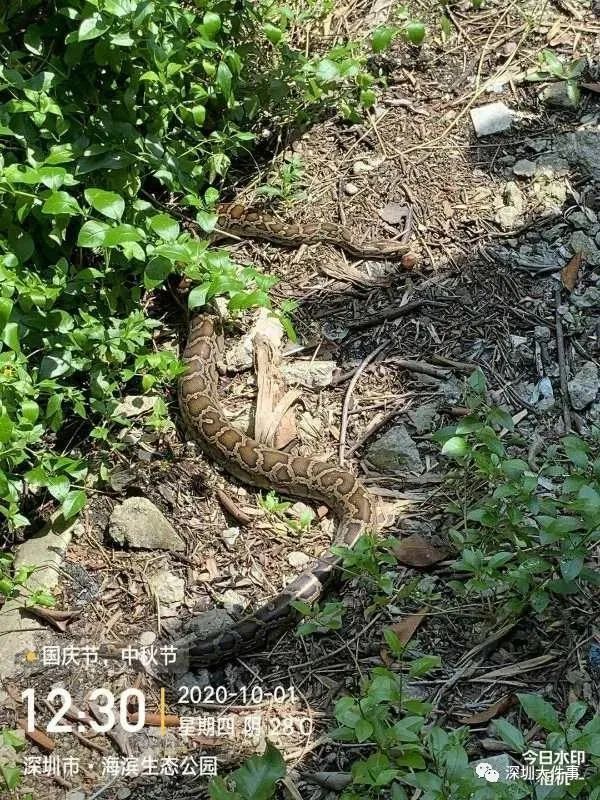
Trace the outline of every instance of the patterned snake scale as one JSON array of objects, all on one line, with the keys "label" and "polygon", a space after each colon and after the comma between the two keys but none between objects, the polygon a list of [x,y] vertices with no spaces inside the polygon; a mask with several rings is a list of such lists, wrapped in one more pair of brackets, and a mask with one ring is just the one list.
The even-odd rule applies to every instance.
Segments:
[{"label": "patterned snake scale", "polygon": [[353,257],[368,259],[385,259],[398,258],[408,252],[409,245],[393,240],[372,240],[365,242],[357,242],[351,229],[335,223],[323,222],[304,224],[292,224],[283,222],[258,210],[249,209],[240,204],[233,203],[220,205],[217,229],[211,237],[213,242],[226,237],[261,239],[286,247],[297,247],[301,245],[330,244],[337,246]]},{"label": "patterned snake scale", "polygon": [[[217,365],[223,342],[218,319],[201,313],[192,320],[183,359],[188,369],[179,381],[179,403],[186,428],[206,454],[236,478],[247,484],[279,492],[285,495],[320,501],[330,507],[338,521],[333,543],[351,548],[363,533],[379,528],[380,520],[374,496],[365,489],[352,473],[333,464],[313,457],[294,456],[266,446],[237,430],[225,418],[217,396],[218,378]],[[326,555],[315,562],[312,567],[297,577],[276,597],[251,615],[243,618],[228,629],[206,639],[197,639],[191,643],[189,655],[191,664],[208,664],[226,660],[244,652],[263,649],[295,615],[289,601],[298,600],[310,603],[318,599],[339,561],[334,555]]]}]

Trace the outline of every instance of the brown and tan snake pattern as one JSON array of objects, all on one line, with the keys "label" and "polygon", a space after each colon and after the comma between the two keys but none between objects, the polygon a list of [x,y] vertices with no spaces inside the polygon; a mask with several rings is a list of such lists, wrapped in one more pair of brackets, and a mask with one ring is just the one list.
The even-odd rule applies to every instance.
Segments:
[{"label": "brown and tan snake pattern", "polygon": [[[366,490],[351,472],[317,458],[296,456],[265,446],[236,429],[225,418],[217,396],[218,380],[217,365],[222,344],[218,320],[208,315],[198,315],[192,321],[183,359],[188,369],[179,382],[179,402],[186,428],[199,443],[206,454],[243,482],[289,495],[317,500],[329,506],[338,519],[334,543],[351,547],[362,534],[378,527],[379,519],[374,496]],[[193,664],[207,664],[227,659],[240,653],[266,646],[293,614],[292,600],[315,602],[340,559],[330,555],[322,558],[293,581],[272,601],[238,622],[231,628],[212,637],[194,642],[190,648],[190,659]]]},{"label": "brown and tan snake pattern", "polygon": [[410,246],[395,240],[373,240],[361,243],[356,241],[352,232],[349,228],[333,223],[324,222],[304,224],[292,224],[283,222],[258,210],[248,209],[238,203],[220,205],[217,229],[212,236],[213,241],[229,237],[260,239],[288,247],[297,247],[304,244],[311,245],[322,243],[335,245],[353,257],[369,259],[383,259],[398,258],[408,252]]}]

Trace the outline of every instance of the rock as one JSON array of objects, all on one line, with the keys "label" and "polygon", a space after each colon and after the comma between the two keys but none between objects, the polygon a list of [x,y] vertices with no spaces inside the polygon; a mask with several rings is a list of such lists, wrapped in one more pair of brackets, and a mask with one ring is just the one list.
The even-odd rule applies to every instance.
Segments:
[{"label": "rock", "polygon": [[566,81],[561,81],[548,84],[538,95],[541,101],[547,105],[554,107],[571,110],[577,109],[579,104],[579,100],[570,83]]},{"label": "rock", "polygon": [[417,446],[410,436],[405,425],[398,425],[393,427],[369,446],[366,455],[367,460],[375,467],[385,472],[396,472],[403,469],[416,472],[422,472],[423,467]]},{"label": "rock", "polygon": [[131,793],[130,789],[126,787],[120,787],[116,792],[116,796],[117,800],[126,800],[130,797]]},{"label": "rock", "polygon": [[64,800],[86,800],[86,793],[80,790],[76,789],[77,790],[72,790],[67,793]]},{"label": "rock", "polygon": [[408,413],[408,418],[414,426],[418,434],[426,433],[432,430],[438,414],[438,406],[434,403],[429,403],[421,406]]},{"label": "rock", "polygon": [[234,548],[237,540],[240,534],[240,530],[239,527],[231,527],[222,531],[221,538],[229,550],[235,549]]},{"label": "rock", "polygon": [[127,545],[132,548],[153,550],[157,549],[178,552],[185,550],[185,543],[177,533],[171,524],[154,504],[142,497],[133,497],[127,499],[113,510],[109,524],[109,533],[112,539],[121,545]]},{"label": "rock", "polygon": [[159,400],[158,396],[134,395],[129,395],[124,398],[116,407],[113,413],[114,415],[127,417],[129,418],[151,413]]},{"label": "rock", "polygon": [[139,644],[144,647],[148,647],[155,642],[157,637],[155,632],[151,631],[143,631],[139,638]]},{"label": "rock", "polygon": [[347,195],[352,196],[356,195],[359,191],[359,187],[355,184],[351,182],[347,182],[344,186],[344,190]]},{"label": "rock", "polygon": [[289,553],[287,559],[289,564],[293,567],[297,568],[301,568],[309,563],[310,563],[311,559],[308,555],[302,552],[298,551],[293,552]]},{"label": "rock", "polygon": [[289,385],[299,384],[307,388],[316,388],[330,386],[336,366],[334,361],[299,361],[281,364],[281,373]]},{"label": "rock", "polygon": [[478,137],[481,137],[504,131],[511,127],[515,117],[514,112],[510,109],[502,102],[494,102],[472,109],[470,113],[475,132]]},{"label": "rock", "polygon": [[404,221],[405,221],[409,213],[408,206],[392,202],[381,208],[378,212],[379,217],[384,221],[392,225],[398,225]]},{"label": "rock", "polygon": [[552,409],[555,405],[555,401],[552,384],[548,377],[544,377],[536,385],[532,394],[532,403],[536,405],[541,411],[547,411]]},{"label": "rock", "polygon": [[233,625],[233,620],[230,614],[224,609],[218,608],[214,608],[196,615],[192,618],[186,626],[186,633],[202,639],[207,639],[229,628]]},{"label": "rock", "polygon": [[222,596],[223,606],[227,612],[240,612],[244,610],[248,604],[248,600],[238,592],[232,589],[227,589]]},{"label": "rock", "polygon": [[375,170],[385,161],[385,157],[375,157],[367,160],[361,159],[354,162],[352,168],[353,175],[360,175]]},{"label": "rock", "polygon": [[185,581],[165,568],[153,574],[148,579],[148,583],[152,591],[161,602],[170,605],[178,605],[183,602],[185,595]]},{"label": "rock", "polygon": [[600,388],[600,383],[597,365],[593,362],[587,361],[568,384],[568,388],[572,406],[576,410],[582,410],[595,400],[597,394]]},{"label": "rock", "polygon": [[251,368],[253,364],[254,342],[255,335],[259,334],[270,340],[276,349],[280,346],[284,332],[283,327],[278,319],[267,309],[261,308],[257,314],[253,323],[247,333],[238,341],[234,347],[227,351],[225,359],[228,368],[235,371]]},{"label": "rock", "polygon": [[573,227],[586,232],[589,232],[597,225],[595,215],[593,215],[594,219],[590,219],[587,214],[581,211],[570,213],[567,220]]},{"label": "rock", "polygon": [[551,338],[551,332],[549,327],[540,325],[534,326],[534,337],[537,341],[544,342],[549,342]]},{"label": "rock", "polygon": [[593,239],[581,231],[575,231],[572,235],[570,239],[569,245],[573,253],[581,253],[587,263],[593,266],[600,266],[600,250]]},{"label": "rock", "polygon": [[[73,537],[84,533],[80,521],[65,521],[61,514],[55,514],[47,525],[39,532],[29,538],[17,548],[14,564],[15,570],[32,565],[37,568],[28,578],[27,587],[33,590],[40,590],[51,593],[58,583],[64,555]],[[22,664],[22,657],[17,657],[25,651],[35,651],[35,632],[47,629],[47,624],[33,617],[22,614],[23,599],[18,598],[13,600],[7,600],[2,607],[0,615],[0,680],[5,681],[15,672],[15,664]]]},{"label": "rock", "polygon": [[588,174],[596,180],[600,180],[600,137],[596,130],[579,130],[555,137],[553,144],[554,149],[582,174]]},{"label": "rock", "polygon": [[527,159],[521,159],[515,163],[512,169],[513,173],[518,176],[525,177],[533,177],[536,172],[536,163]]},{"label": "rock", "polygon": [[515,227],[519,219],[523,213],[524,205],[523,194],[515,182],[509,181],[506,185],[504,190],[502,199],[504,206],[497,211],[495,218],[496,223],[504,230],[509,230]]},{"label": "rock", "polygon": [[572,294],[569,301],[578,308],[596,308],[600,307],[600,288],[595,286],[593,287],[588,287],[583,294],[580,295]]},{"label": "rock", "polygon": [[566,177],[569,173],[569,161],[557,154],[552,153],[546,153],[538,157],[536,161],[536,176],[552,179],[559,177]]}]

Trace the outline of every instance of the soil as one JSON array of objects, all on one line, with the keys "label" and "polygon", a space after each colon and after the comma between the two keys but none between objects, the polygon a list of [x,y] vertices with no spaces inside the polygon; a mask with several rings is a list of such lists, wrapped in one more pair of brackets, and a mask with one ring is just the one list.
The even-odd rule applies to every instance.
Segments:
[{"label": "soil", "polygon": [[[364,582],[353,579],[327,599],[341,598],[344,608],[342,629],[304,638],[286,631],[272,649],[187,678],[199,688],[226,687],[229,699],[213,710],[201,709],[213,721],[187,740],[173,727],[162,737],[157,727],[116,737],[57,734],[54,754],[81,758],[81,774],[56,781],[28,774],[23,786],[40,800],[70,797],[148,799],[206,797],[206,777],[112,777],[103,758],[148,754],[217,756],[222,775],[271,738],[285,754],[291,783],[302,798],[334,798],[337,794],[303,779],[306,772],[348,772],[358,749],[331,744],[324,735],[333,727],[332,704],[345,693],[356,689],[370,668],[389,662],[382,630],[416,613],[425,615],[409,643],[412,655],[438,654],[442,665],[431,678],[413,682],[412,693],[433,703],[435,718],[450,727],[515,691],[542,692],[561,706],[575,696],[599,706],[598,684],[585,660],[589,644],[600,641],[593,596],[582,596],[546,626],[524,617],[500,635],[494,604],[460,603],[443,588],[454,555],[448,536],[448,502],[467,495],[450,496],[444,477],[448,468],[428,430],[417,429],[411,416],[428,404],[435,405],[435,428],[453,423],[464,411],[463,382],[476,364],[484,370],[492,400],[517,418],[515,454],[526,458],[533,438],[556,441],[565,430],[565,406],[556,371],[552,378],[557,399],[553,407],[541,411],[527,387],[537,383],[534,329],[545,325],[556,336],[556,289],[561,290],[560,269],[570,261],[573,210],[597,215],[600,177],[581,159],[548,176],[564,190],[548,202],[543,183],[514,174],[515,162],[548,154],[562,159],[565,137],[600,132],[600,93],[585,89],[577,109],[551,109],[539,100],[540,84],[519,82],[517,76],[537,63],[537,54],[547,45],[567,60],[589,56],[584,81],[597,87],[600,22],[590,9],[561,2],[549,6],[527,3],[527,19],[521,3],[476,10],[463,2],[455,8],[447,43],[437,35],[417,49],[397,39],[390,52],[373,60],[388,82],[377,105],[363,123],[350,125],[333,116],[281,146],[269,169],[296,156],[303,165],[303,201],[293,195],[275,207],[281,218],[296,222],[324,220],[347,224],[358,239],[401,236],[404,227],[381,219],[411,216],[409,239],[416,263],[352,263],[358,274],[348,281],[349,263],[340,249],[321,245],[291,250],[264,243],[242,242],[229,248],[236,259],[279,277],[274,297],[299,301],[294,321],[304,352],[291,352],[286,362],[334,360],[334,379],[326,387],[302,390],[291,449],[337,459],[342,425],[341,411],[350,375],[384,342],[387,346],[363,372],[353,389],[344,441],[349,464],[397,515],[386,535],[398,540],[416,532],[436,547],[449,547],[449,557],[428,568],[393,567],[394,579],[413,588],[390,605],[375,610]],[[327,509],[317,508],[309,531],[294,530],[264,508],[258,492],[231,480],[183,439],[174,392],[167,399],[173,426],[155,433],[135,423],[115,456],[110,484],[93,494],[79,532],[68,551],[56,607],[78,611],[63,633],[48,629],[38,646],[121,645],[178,636],[185,621],[222,603],[226,591],[255,608],[298,572],[292,554],[314,557],[330,543],[333,524]],[[0,722],[13,726],[23,688],[35,685],[41,729],[52,716],[42,697],[60,684],[81,707],[90,688],[106,687],[116,695],[130,686],[144,691],[148,710],[159,710],[161,679],[111,658],[80,668],[27,664],[11,678]],[[133,495],[151,500],[186,542],[182,553],[128,549],[117,545],[108,534],[112,509]],[[404,423],[418,449],[423,471],[383,473],[367,463],[368,446],[390,427]],[[569,378],[586,361],[599,362],[597,308],[580,308],[579,327],[569,329],[566,341]],[[222,377],[222,399],[236,425],[247,426],[255,389],[254,372],[245,369]],[[503,102],[518,114],[509,131],[476,139],[468,110],[490,102]],[[166,607],[149,588],[148,578],[163,568],[183,584],[183,601]],[[547,242],[556,243],[556,260],[537,270],[517,269],[509,257]],[[600,284],[600,236],[589,236],[598,253],[584,256],[575,294]],[[509,182],[515,182],[523,204],[512,228],[503,229],[498,220]],[[485,723],[471,725],[473,759],[502,750]],[[580,412],[569,409],[572,428],[586,432],[599,414],[597,402]],[[243,687],[259,696],[282,686],[283,702],[241,703]],[[235,716],[237,736],[214,736],[215,717]],[[158,346],[177,346],[183,332],[175,320],[162,331]],[[218,499],[220,489],[250,520],[241,526]],[[228,349],[254,320],[250,314],[228,330]],[[187,716],[172,686],[167,686],[167,713]],[[357,4],[345,21],[351,31],[370,9]],[[237,194],[251,204],[264,172]],[[249,716],[260,714],[263,732],[252,734]],[[331,36],[342,26],[342,13],[330,19]],[[222,536],[230,528],[241,529],[233,545]],[[398,307],[417,300],[420,305],[399,316]],[[385,424],[369,435],[370,424],[383,418]],[[368,319],[383,314],[391,318],[376,325]],[[397,360],[420,362],[404,369]],[[45,753],[31,744],[27,755]],[[440,30],[432,12],[430,29]]]}]

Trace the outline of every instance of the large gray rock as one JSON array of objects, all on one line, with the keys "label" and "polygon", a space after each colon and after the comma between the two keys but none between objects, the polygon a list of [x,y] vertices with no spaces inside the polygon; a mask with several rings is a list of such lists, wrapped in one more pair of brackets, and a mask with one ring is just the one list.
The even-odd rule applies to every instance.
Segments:
[{"label": "large gray rock", "polygon": [[582,410],[595,400],[597,394],[600,388],[600,383],[597,365],[591,361],[585,363],[568,384],[568,388],[572,406],[577,410]]},{"label": "large gray rock", "polygon": [[417,446],[409,434],[405,425],[398,425],[393,427],[369,446],[366,455],[367,460],[376,468],[385,472],[395,472],[402,470],[421,472],[423,467]]},{"label": "large gray rock", "polygon": [[587,173],[596,180],[600,180],[600,136],[596,130],[580,130],[558,136],[553,140],[553,148],[563,156],[572,167],[577,167],[579,173]]},{"label": "large gray rock", "polygon": [[155,505],[145,498],[139,497],[133,497],[127,499],[113,510],[109,525],[109,534],[117,543],[138,549],[155,549],[179,552],[185,550],[185,543],[162,513]]}]

